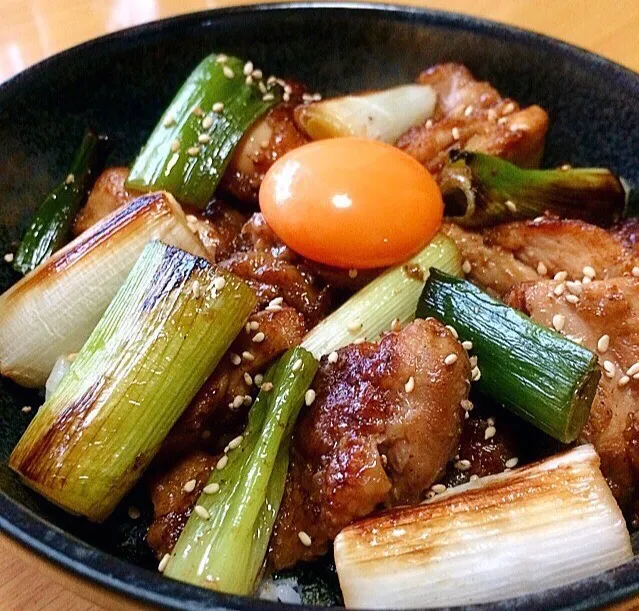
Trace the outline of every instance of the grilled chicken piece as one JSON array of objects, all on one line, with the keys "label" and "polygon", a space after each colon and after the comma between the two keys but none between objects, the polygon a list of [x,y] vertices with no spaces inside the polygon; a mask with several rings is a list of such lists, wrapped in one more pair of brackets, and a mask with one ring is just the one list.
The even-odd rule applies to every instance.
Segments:
[{"label": "grilled chicken piece", "polygon": [[522,166],[534,167],[539,163],[548,126],[548,116],[540,106],[531,106],[522,110],[515,101],[502,97],[489,83],[476,80],[467,68],[459,64],[447,63],[431,67],[420,75],[416,82],[432,86],[438,95],[438,102],[434,117],[421,126],[411,128],[395,143],[398,147],[417,159],[437,178],[446,161],[450,150],[459,148],[500,156]]},{"label": "grilled chicken piece", "polygon": [[294,109],[302,100],[303,88],[296,84],[288,83],[292,90],[290,101],[280,103],[272,109],[244,135],[226,170],[221,183],[223,189],[241,201],[251,204],[257,204],[259,188],[264,175],[274,162],[286,153],[307,143],[308,139],[297,129],[293,116]]},{"label": "grilled chicken piece", "polygon": [[[378,343],[363,343],[342,348],[335,363],[323,357],[314,385],[316,400],[301,416],[295,431],[289,476],[271,544],[270,562],[276,568],[290,566],[299,560],[309,560],[326,552],[330,542],[344,526],[382,506],[418,501],[429,486],[442,474],[449,459],[455,454],[462,428],[463,412],[460,403],[468,395],[470,364],[465,352],[446,327],[433,319],[415,321],[399,332],[386,334]],[[297,536],[302,530],[311,536],[312,545],[305,547]],[[458,359],[449,365],[443,361],[452,354]]]},{"label": "grilled chicken piece", "polygon": [[[259,324],[258,328],[241,332],[211,376],[206,382],[165,439],[156,462],[165,463],[201,445],[208,445],[207,439],[217,440],[235,424],[241,421],[247,410],[247,406],[229,407],[236,397],[253,396],[258,389],[252,384],[252,378],[255,374],[262,373],[270,362],[286,350],[300,344],[307,330],[303,317],[291,307],[285,307],[281,310],[272,312],[261,311],[251,316],[249,322]],[[265,333],[265,339],[261,342],[251,341],[257,332]],[[231,361],[237,357],[241,359],[237,365]]]},{"label": "grilled chicken piece", "polygon": [[73,227],[73,234],[76,236],[83,232],[119,207],[131,201],[140,195],[140,192],[127,190],[125,183],[129,174],[129,167],[111,167],[104,170],[96,180],[85,205],[76,216]]},{"label": "grilled chicken piece", "polygon": [[[578,304],[571,304],[566,301],[567,291],[558,296],[553,293],[558,281],[544,281],[515,288],[508,298],[508,303],[529,315],[537,322],[552,328],[553,315],[565,316],[564,335],[577,339],[586,347],[596,352],[604,369],[588,421],[581,440],[593,444],[601,458],[601,468],[621,506],[626,507],[639,482],[639,379],[634,377],[639,371],[639,282],[638,278],[624,277],[591,282],[580,287]],[[606,334],[609,338],[609,346],[604,351],[606,340],[599,341]]]},{"label": "grilled chicken piece", "polygon": [[[151,497],[154,508],[154,517],[147,535],[147,543],[159,558],[172,550],[180,535],[186,523],[194,505],[209,477],[211,470],[215,467],[218,457],[204,452],[197,451],[184,458],[168,471],[152,479],[150,483]],[[185,491],[184,486],[192,480],[196,481],[193,488],[189,493],[190,485]]]}]

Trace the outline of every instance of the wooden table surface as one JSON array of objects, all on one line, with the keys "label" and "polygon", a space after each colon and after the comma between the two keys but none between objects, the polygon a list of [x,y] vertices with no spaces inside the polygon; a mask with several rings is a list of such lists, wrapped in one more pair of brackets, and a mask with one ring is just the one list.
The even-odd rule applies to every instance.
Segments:
[{"label": "wooden table surface", "polygon": [[[0,82],[43,58],[88,39],[129,26],[176,14],[243,2],[208,0],[0,0]],[[548,34],[596,52],[639,72],[639,0],[409,0],[410,4],[461,12],[509,23]],[[42,566],[32,559],[21,557],[13,550],[8,549],[0,557],[0,610],[32,611],[43,609],[58,611],[100,611],[103,607],[85,600],[43,572]]]}]

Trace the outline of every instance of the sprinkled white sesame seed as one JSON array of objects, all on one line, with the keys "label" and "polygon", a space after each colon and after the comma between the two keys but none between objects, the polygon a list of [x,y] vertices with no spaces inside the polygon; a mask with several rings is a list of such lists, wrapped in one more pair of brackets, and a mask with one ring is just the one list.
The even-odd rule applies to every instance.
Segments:
[{"label": "sprinkled white sesame seed", "polygon": [[327,360],[330,363],[336,363],[338,359],[338,354],[335,350],[328,355]]},{"label": "sprinkled white sesame seed", "polygon": [[582,294],[583,290],[583,288],[581,282],[577,281],[567,281],[565,284],[568,291],[574,295],[578,296]]},{"label": "sprinkled white sesame seed", "polygon": [[198,137],[198,142],[204,144],[210,143],[211,139],[211,137],[207,134],[200,134]]},{"label": "sprinkled white sesame seed", "polygon": [[243,376],[245,383],[250,386],[253,384],[253,380],[251,376],[248,372],[245,372]]},{"label": "sprinkled white sesame seed", "polygon": [[478,362],[478,357],[475,355],[473,355],[469,357],[469,359],[470,363],[473,368],[477,366]]},{"label": "sprinkled white sesame seed", "polygon": [[305,532],[304,531],[300,531],[299,533],[298,531],[298,537],[300,541],[305,547],[309,547],[312,545],[312,541],[310,536]]},{"label": "sprinkled white sesame seed", "polygon": [[453,127],[451,131],[452,136],[455,141],[458,141],[460,138],[460,132],[458,128],[459,127]]},{"label": "sprinkled white sesame seed", "polygon": [[247,75],[245,79],[245,83],[248,85],[252,85],[254,81],[252,75]]},{"label": "sprinkled white sesame seed", "polygon": [[190,156],[194,157],[200,154],[200,147],[198,146],[192,146],[187,149],[187,154]]},{"label": "sprinkled white sesame seed", "polygon": [[32,411],[32,407],[30,406],[24,406],[21,411],[24,413],[30,413]]},{"label": "sprinkled white sesame seed", "polygon": [[282,306],[278,305],[268,305],[265,309],[265,311],[270,312],[278,312],[283,310]]},{"label": "sprinkled white sesame seed", "polygon": [[263,374],[256,374],[254,377],[254,381],[255,385],[259,387],[262,384],[263,380]]},{"label": "sprinkled white sesame seed", "polygon": [[214,483],[209,484],[203,488],[203,493],[208,494],[213,494],[217,493],[220,489],[220,487],[219,483],[214,482]]},{"label": "sprinkled white sesame seed", "polygon": [[209,129],[213,124],[213,118],[209,115],[203,119],[202,124],[202,128],[205,129]]},{"label": "sprinkled white sesame seed", "polygon": [[252,73],[253,78],[257,80],[259,80],[263,78],[263,74],[262,70],[258,69],[254,69]]},{"label": "sprinkled white sesame seed", "polygon": [[280,296],[273,299],[269,302],[269,305],[282,305],[283,301],[283,297]]},{"label": "sprinkled white sesame seed", "polygon": [[65,184],[69,185],[74,183],[75,181],[75,177],[73,173],[69,173],[71,174],[68,174],[65,180]]},{"label": "sprinkled white sesame seed", "polygon": [[512,468],[516,467],[519,461],[518,457],[514,457],[508,460],[507,460],[505,464],[506,468],[512,469]]},{"label": "sprinkled white sesame seed", "polygon": [[228,79],[233,79],[235,75],[233,70],[228,66],[224,65],[226,66],[223,66],[223,72],[224,76]]},{"label": "sprinkled white sesame seed", "polygon": [[591,266],[585,266],[582,271],[584,276],[591,278],[589,279],[593,279],[596,277],[596,273],[595,269]]},{"label": "sprinkled white sesame seed", "polygon": [[295,372],[301,369],[303,364],[303,362],[301,358],[298,358],[293,364],[291,368],[293,372]]},{"label": "sprinkled white sesame seed", "polygon": [[554,279],[555,280],[561,282],[565,281],[566,280],[568,275],[566,271],[560,271],[555,274]]},{"label": "sprinkled white sesame seed", "polygon": [[199,105],[196,105],[192,110],[192,114],[198,117],[203,117],[205,113]]},{"label": "sprinkled white sesame seed", "polygon": [[163,573],[167,566],[170,559],[170,555],[169,553],[165,553],[158,565],[158,572]]},{"label": "sprinkled white sesame seed", "polygon": [[451,333],[455,339],[458,339],[458,333],[454,327],[450,325],[446,325],[446,327]]},{"label": "sprinkled white sesame seed", "polygon": [[472,341],[468,340],[462,342],[462,347],[467,351],[472,350],[473,346],[473,345]]},{"label": "sprinkled white sesame seed", "polygon": [[264,341],[266,337],[264,332],[260,331],[253,336],[252,341],[252,342],[256,343],[260,343]]},{"label": "sprinkled white sesame seed", "polygon": [[216,469],[219,470],[223,470],[226,466],[228,462],[228,456],[224,455],[217,461],[216,465]]},{"label": "sprinkled white sesame seed", "polygon": [[251,395],[244,395],[243,398],[243,405],[248,407],[249,406],[252,404],[253,399]]},{"label": "sprinkled white sesame seed", "polygon": [[436,494],[440,494],[446,491],[447,487],[446,485],[442,484],[436,484],[431,487],[431,490]]},{"label": "sprinkled white sesame seed", "polygon": [[548,272],[546,265],[541,261],[537,263],[537,273],[542,276],[546,275]]},{"label": "sprinkled white sesame seed", "polygon": [[312,389],[310,389],[306,391],[305,396],[305,402],[306,406],[308,406],[312,405],[315,400],[316,396],[316,392]]},{"label": "sprinkled white sesame seed", "polygon": [[243,440],[243,436],[239,435],[234,438],[228,443],[228,448],[231,450],[237,449],[241,444]]},{"label": "sprinkled white sesame seed", "polygon": [[457,362],[458,358],[456,354],[452,353],[448,355],[444,358],[444,363],[448,366],[452,365]]},{"label": "sprinkled white sesame seed", "polygon": [[552,319],[552,324],[555,330],[559,332],[560,331],[562,331],[565,325],[565,316],[564,316],[560,314],[555,314]]},{"label": "sprinkled white sesame seed", "polygon": [[487,419],[487,423],[491,426],[494,426],[496,422],[496,421],[495,417],[490,417]]},{"label": "sprinkled white sesame seed", "polygon": [[262,96],[262,100],[265,101],[270,101],[274,100],[274,94],[269,92],[270,93],[266,93]]},{"label": "sprinkled white sesame seed", "polygon": [[576,295],[570,294],[566,296],[566,301],[571,304],[575,305],[575,304],[579,303],[579,297]]},{"label": "sprinkled white sesame seed", "polygon": [[473,111],[474,110],[472,105],[467,105],[464,111],[464,115],[467,117],[471,116]]},{"label": "sprinkled white sesame seed", "polygon": [[481,377],[481,373],[480,369],[476,366],[472,369],[471,373],[471,377],[472,381],[478,381]]},{"label": "sprinkled white sesame seed", "polygon": [[515,104],[512,102],[510,102],[503,108],[502,113],[504,114],[508,114],[512,113],[515,109]]},{"label": "sprinkled white sesame seed", "polygon": [[471,401],[467,399],[463,399],[460,403],[461,406],[464,411],[472,411],[474,405]]},{"label": "sprinkled white sesame seed", "polygon": [[405,392],[410,393],[414,390],[415,386],[415,381],[413,376],[410,376],[406,383],[405,384]]},{"label": "sprinkled white sesame seed", "polygon": [[247,351],[243,351],[241,357],[242,355],[242,359],[243,359],[250,362],[254,361],[255,359],[254,355],[251,352]]},{"label": "sprinkled white sesame seed", "polygon": [[358,274],[358,270],[356,269],[349,269],[348,274],[349,278],[354,279],[356,278]]},{"label": "sprinkled white sesame seed", "polygon": [[267,82],[268,85],[271,85],[277,82],[277,78],[274,76],[272,75],[268,77]]},{"label": "sprinkled white sesame seed", "polygon": [[198,280],[194,280],[194,281],[191,286],[191,292],[194,298],[198,299],[200,297],[201,293],[201,288],[200,284]]},{"label": "sprinkled white sesame seed", "polygon": [[170,148],[171,148],[171,152],[175,152],[179,151],[181,144],[180,140],[178,139],[176,139],[172,141]]},{"label": "sprinkled white sesame seed", "polygon": [[497,119],[497,115],[496,111],[492,108],[490,108],[487,113],[488,119],[493,121]]},{"label": "sprinkled white sesame seed", "polygon": [[517,212],[517,208],[516,204],[512,201],[507,199],[504,203],[505,207],[512,213],[516,213]]},{"label": "sprinkled white sesame seed", "polygon": [[237,409],[243,405],[244,399],[243,395],[236,395],[232,401],[232,405],[233,409]]},{"label": "sprinkled white sesame seed", "polygon": [[603,367],[605,371],[605,375],[609,378],[613,378],[615,374],[616,370],[616,366],[611,361],[607,360],[606,359],[603,363]]},{"label": "sprinkled white sesame seed", "polygon": [[618,384],[619,387],[623,387],[627,385],[630,381],[630,377],[628,375],[624,375],[619,379],[617,384]]},{"label": "sprinkled white sesame seed", "polygon": [[189,493],[193,492],[197,483],[195,479],[191,479],[185,483],[183,487],[183,491]]},{"label": "sprinkled white sesame seed", "polygon": [[241,357],[238,354],[234,353],[230,353],[230,360],[232,364],[236,366],[240,365],[241,361]]},{"label": "sprinkled white sesame seed", "polygon": [[582,285],[586,285],[591,283],[592,281],[592,279],[590,277],[586,276],[582,278]]},{"label": "sprinkled white sesame seed", "polygon": [[465,274],[469,274],[472,270],[472,266],[470,262],[466,259],[463,263],[462,265],[462,269]]},{"label": "sprinkled white sesame seed", "polygon": [[350,321],[347,326],[347,330],[351,333],[356,333],[362,329],[362,323],[358,321]]},{"label": "sprinkled white sesame seed", "polygon": [[599,339],[597,343],[597,349],[600,353],[604,353],[608,350],[610,343],[610,339],[609,335],[605,334],[599,338]]},{"label": "sprinkled white sesame seed", "polygon": [[553,291],[554,295],[559,296],[563,294],[565,290],[565,283],[561,283],[556,286],[555,287]]},{"label": "sprinkled white sesame seed", "polygon": [[14,254],[12,253],[6,253],[3,258],[6,263],[12,263],[14,259]]},{"label": "sprinkled white sesame seed", "polygon": [[470,475],[469,481],[477,481],[475,480],[479,479],[479,475],[475,474],[471,474],[473,475]]},{"label": "sprinkled white sesame seed", "polygon": [[470,461],[466,459],[461,459],[463,460],[458,460],[454,463],[454,467],[458,470],[462,471],[466,471],[470,469],[471,465]]},{"label": "sprinkled white sesame seed", "polygon": [[401,322],[399,319],[400,318],[396,318],[392,320],[390,325],[391,331],[395,332],[399,332],[400,331],[402,327]]},{"label": "sprinkled white sesame seed", "polygon": [[131,519],[136,520],[140,518],[141,513],[139,509],[137,507],[133,506],[129,506],[127,511],[128,515]]},{"label": "sprinkled white sesame seed", "polygon": [[639,362],[635,362],[626,372],[626,374],[631,377],[638,373],[639,373]]},{"label": "sprinkled white sesame seed", "polygon": [[164,119],[163,126],[168,128],[176,124],[175,118],[173,114],[170,114]]},{"label": "sprinkled white sesame seed", "polygon": [[254,66],[252,62],[251,61],[247,61],[244,65],[243,70],[243,75],[248,76],[252,74],[254,70]]},{"label": "sprinkled white sesame seed", "polygon": [[273,384],[270,382],[266,382],[261,385],[261,390],[268,392],[272,390],[273,388]]},{"label": "sprinkled white sesame seed", "polygon": [[199,517],[204,520],[208,520],[210,519],[210,515],[207,509],[201,505],[200,506],[199,504],[194,507],[194,511],[198,517]]},{"label": "sprinkled white sesame seed", "polygon": [[425,124],[426,128],[429,129],[433,127],[433,123],[432,119],[428,119]]},{"label": "sprinkled white sesame seed", "polygon": [[223,63],[227,61],[228,60],[228,56],[224,54],[218,54],[216,58],[216,63]]},{"label": "sprinkled white sesame seed", "polygon": [[634,266],[631,273],[633,277],[638,278],[639,278],[639,266]]},{"label": "sprinkled white sesame seed", "polygon": [[221,290],[225,287],[226,283],[225,277],[219,276],[214,279],[213,283],[213,287],[217,290]]},{"label": "sprinkled white sesame seed", "polygon": [[488,426],[485,430],[484,435],[484,439],[486,440],[490,439],[495,436],[496,432],[496,428],[493,426]]},{"label": "sprinkled white sesame seed", "polygon": [[367,340],[366,339],[365,337],[361,337],[354,340],[353,340],[352,344],[354,345],[358,345],[363,343]]}]

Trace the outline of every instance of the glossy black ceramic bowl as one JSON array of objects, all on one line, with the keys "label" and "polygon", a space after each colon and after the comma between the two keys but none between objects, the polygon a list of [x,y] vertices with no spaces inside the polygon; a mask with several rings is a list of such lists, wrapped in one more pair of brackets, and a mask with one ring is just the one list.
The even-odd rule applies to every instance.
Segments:
[{"label": "glossy black ceramic bowl", "polygon": [[[0,253],[12,252],[30,213],[64,171],[87,123],[109,133],[114,144],[113,162],[130,162],[183,79],[203,56],[217,50],[248,57],[265,69],[306,82],[314,90],[331,93],[410,82],[425,66],[442,61],[459,61],[523,104],[537,103],[548,109],[551,119],[544,164],[604,165],[639,185],[639,75],[589,53],[533,33],[457,15],[392,6],[340,5],[267,5],[194,14],[149,24],[92,41],[47,60],[0,86]],[[105,525],[97,526],[68,516],[22,486],[5,462],[33,414],[22,413],[23,405],[38,405],[42,398],[0,378],[0,530],[13,542],[112,596],[123,596],[142,605],[188,610],[275,608],[273,603],[216,594],[160,577],[142,539],[151,510],[141,491],[135,492]],[[482,607],[494,609],[587,609],[639,594],[639,558],[613,571],[560,589]],[[0,263],[0,293],[17,279],[8,266]],[[127,517],[126,506],[132,502],[142,508],[143,518],[134,522]]]}]

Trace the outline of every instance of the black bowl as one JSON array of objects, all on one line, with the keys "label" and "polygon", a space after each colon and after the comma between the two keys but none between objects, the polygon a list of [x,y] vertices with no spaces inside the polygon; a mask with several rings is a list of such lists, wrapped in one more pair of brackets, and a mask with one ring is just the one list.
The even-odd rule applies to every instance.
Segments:
[{"label": "black bowl", "polygon": [[[114,144],[113,163],[130,161],[183,79],[203,56],[217,49],[249,58],[267,70],[298,78],[318,90],[329,93],[408,82],[427,65],[450,60],[465,63],[477,76],[490,80],[504,93],[524,103],[539,103],[550,111],[551,125],[544,162],[548,164],[600,165],[612,168],[634,184],[639,184],[639,76],[597,56],[539,35],[463,16],[394,6],[340,5],[267,5],[198,13],[146,25],[97,39],[48,59],[0,86],[0,253],[12,252],[29,216],[51,186],[62,176],[87,123],[108,132]],[[104,590],[108,596],[124,596],[139,603],[175,609],[224,609],[274,608],[273,603],[221,595],[159,577],[141,538],[150,508],[142,493],[135,491],[127,502],[142,507],[143,519],[132,523],[124,507],[101,527],[71,518],[22,486],[5,461],[33,414],[22,413],[22,405],[38,405],[41,397],[0,378],[0,530],[20,546]],[[639,594],[639,559],[626,565],[599,576],[547,592],[486,606],[495,609],[587,609]],[[0,293],[17,279],[7,265],[0,265]]]}]

